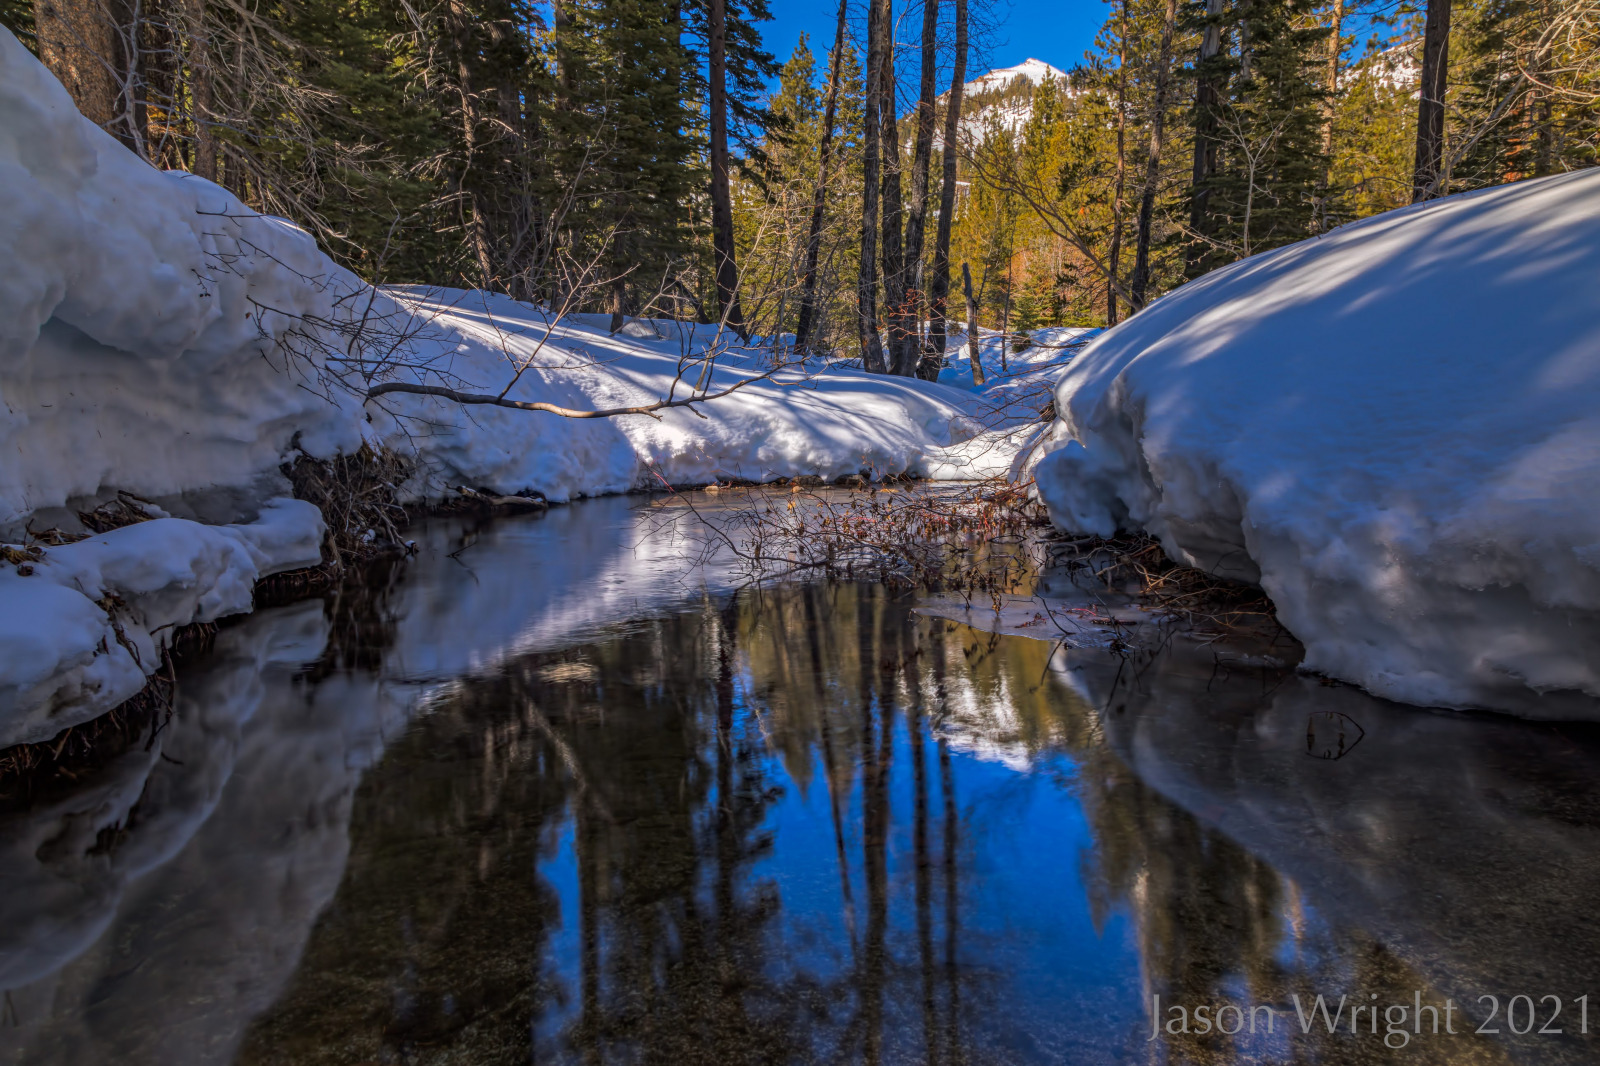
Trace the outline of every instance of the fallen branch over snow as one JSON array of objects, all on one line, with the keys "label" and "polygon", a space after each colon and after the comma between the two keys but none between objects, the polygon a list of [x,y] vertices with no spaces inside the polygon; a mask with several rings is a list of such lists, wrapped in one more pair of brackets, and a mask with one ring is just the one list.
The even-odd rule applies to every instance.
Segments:
[{"label": "fallen branch over snow", "polygon": [[655,412],[672,408],[687,407],[700,418],[708,417],[690,405],[722,398],[752,383],[770,379],[790,364],[781,364],[762,374],[743,379],[718,392],[678,399],[670,398],[649,404],[588,411],[564,407],[556,404],[508,399],[501,395],[465,392],[440,386],[403,382],[389,382],[377,385],[367,391],[365,399],[369,401],[386,394],[399,393],[436,396],[466,405],[490,405],[522,410],[546,412],[573,419],[606,418],[632,414],[643,414],[661,420]]}]

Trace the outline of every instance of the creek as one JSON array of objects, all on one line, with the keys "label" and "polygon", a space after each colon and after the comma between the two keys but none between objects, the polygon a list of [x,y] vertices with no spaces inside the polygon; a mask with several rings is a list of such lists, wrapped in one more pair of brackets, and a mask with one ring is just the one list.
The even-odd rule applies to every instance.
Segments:
[{"label": "creek", "polygon": [[[16,1064],[623,1063],[1600,1062],[1600,734],[1593,728],[1419,710],[1172,640],[1129,651],[984,632],[876,584],[820,581],[744,586],[726,566],[692,565],[680,531],[635,497],[592,500],[528,517],[420,523],[417,556],[326,597],[260,611],[222,628],[210,650],[179,672],[175,714],[158,733],[81,780],[0,812],[0,1060]],[[1300,1019],[1321,994],[1339,1031]]]}]

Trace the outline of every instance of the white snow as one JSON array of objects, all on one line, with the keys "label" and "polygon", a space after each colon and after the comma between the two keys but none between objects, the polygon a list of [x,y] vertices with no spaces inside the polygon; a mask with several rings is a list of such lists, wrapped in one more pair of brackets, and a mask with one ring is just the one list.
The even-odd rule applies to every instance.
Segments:
[{"label": "white snow", "polygon": [[137,693],[160,663],[160,646],[171,628],[251,610],[254,582],[262,576],[319,563],[323,528],[322,516],[311,503],[279,498],[265,505],[255,523],[214,527],[172,517],[146,521],[68,545],[48,548],[27,577],[11,566],[0,567],[0,704],[8,713],[0,717],[0,746],[46,740],[66,727],[96,717]]},{"label": "white snow", "polygon": [[[644,404],[699,386],[713,392],[765,371],[767,355],[730,346],[705,327],[635,320],[613,338],[599,316],[571,316],[552,324],[539,309],[491,293],[371,288],[324,256],[310,236],[287,221],[257,214],[215,185],[187,174],[157,172],[76,112],[65,90],[7,31],[0,29],[0,418],[0,540],[23,545],[31,529],[76,525],[75,513],[126,490],[153,502],[169,517],[47,552],[30,577],[8,564],[0,574],[0,745],[35,738],[101,712],[136,690],[174,626],[250,608],[250,582],[276,569],[316,562],[317,527],[305,507],[267,503],[290,492],[279,466],[299,452],[326,459],[371,444],[413,456],[420,472],[401,491],[413,502],[448,495],[459,485],[562,499],[641,488],[802,475],[889,474],[924,470],[980,429],[970,391],[820,365],[760,382],[697,408],[588,421],[395,393],[369,403],[334,383],[357,322],[369,344],[394,341],[397,363],[376,375],[583,409]],[[113,615],[137,655],[115,640]],[[259,539],[292,526],[277,546]]]},{"label": "white snow", "polygon": [[[1030,58],[1018,65],[992,70],[963,85],[964,106],[958,129],[958,141],[964,143],[980,141],[991,123],[1012,133],[1020,131],[1032,116],[1032,97],[999,104],[991,104],[973,108],[969,102],[977,94],[1002,91],[1020,79],[1035,87],[1052,78],[1069,96],[1074,94],[1066,73],[1038,59]],[[934,149],[943,151],[943,130],[935,134]],[[941,106],[948,100],[949,92],[938,97]]]},{"label": "white snow", "polygon": [[1018,65],[991,70],[978,78],[964,84],[963,95],[969,97],[980,93],[1004,89],[1020,78],[1026,80],[1035,86],[1042,84],[1048,77],[1065,83],[1067,73],[1043,61],[1030,57]]},{"label": "white snow", "polygon": [[945,364],[937,381],[975,394],[974,418],[989,429],[946,449],[926,465],[923,472],[933,480],[966,480],[997,477],[1019,480],[1037,450],[1035,446],[1049,425],[1039,417],[1053,399],[1053,388],[1066,365],[1100,329],[1080,327],[1048,327],[1031,332],[1029,346],[1020,352],[1008,351],[1005,335],[997,331],[979,328],[979,356],[986,375],[983,386],[975,386],[966,334],[957,332],[950,337]]},{"label": "white snow", "polygon": [[1264,586],[1285,624],[1306,646],[1305,668],[1359,684],[1375,694],[1415,704],[1499,709],[1536,717],[1598,717],[1600,622],[1600,319],[1594,294],[1600,275],[1600,171],[1593,170],[1474,193],[1379,216],[1233,265],[1186,285],[1095,341],[1066,371],[1056,392],[1059,417],[1035,475],[1057,525],[1080,531],[1149,530],[1176,560]]},{"label": "white snow", "polygon": [[[920,468],[925,457],[978,431],[971,396],[962,392],[912,380],[819,365],[804,372],[786,372],[695,409],[665,409],[658,420],[640,415],[586,421],[488,406],[462,410],[453,401],[394,395],[380,398],[383,406],[401,418],[383,421],[384,440],[395,448],[413,444],[430,467],[431,495],[442,485],[486,484],[504,491],[537,491],[554,500],[655,486],[703,484],[733,478],[760,481],[804,475],[832,478],[864,471],[881,476]],[[428,340],[449,352],[440,361],[465,392],[498,392],[511,377],[512,361],[535,361],[508,398],[551,402],[578,409],[642,405],[668,396],[683,360],[707,349],[716,329],[684,323],[635,321],[614,337],[607,332],[608,316],[574,315],[548,325],[542,312],[507,297],[479,291],[406,290],[391,292],[417,319],[430,323]],[[705,384],[712,393],[767,371],[766,354],[734,347],[721,352]],[[700,381],[697,362],[676,389],[680,397]]]}]

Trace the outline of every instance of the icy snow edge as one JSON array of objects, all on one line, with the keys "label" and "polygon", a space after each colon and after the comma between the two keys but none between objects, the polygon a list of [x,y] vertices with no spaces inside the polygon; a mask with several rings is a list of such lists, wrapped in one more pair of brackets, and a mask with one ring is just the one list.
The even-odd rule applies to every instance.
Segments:
[{"label": "icy snow edge", "polygon": [[1058,416],[1035,474],[1041,496],[1060,527],[1104,535],[1120,528],[1148,530],[1175,559],[1226,576],[1259,583],[1273,598],[1281,620],[1306,646],[1305,668],[1358,684],[1375,694],[1419,705],[1495,709],[1538,718],[1600,718],[1600,431],[1600,171],[1592,170],[1473,193],[1386,214],[1231,266],[1186,285],[1097,340],[1066,372],[1057,387]]},{"label": "icy snow edge", "polygon": [[47,548],[26,577],[9,565],[0,571],[0,704],[0,747],[49,739],[63,729],[101,715],[141,691],[176,628],[251,610],[254,583],[262,576],[318,564],[324,528],[321,515],[312,504],[290,499],[271,500],[255,522],[215,527],[170,517],[143,522],[64,546]]}]

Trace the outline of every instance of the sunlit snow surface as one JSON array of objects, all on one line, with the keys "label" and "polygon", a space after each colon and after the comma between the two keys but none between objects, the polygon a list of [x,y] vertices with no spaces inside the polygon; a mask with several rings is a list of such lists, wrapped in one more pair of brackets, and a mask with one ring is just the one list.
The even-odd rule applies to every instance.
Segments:
[{"label": "sunlit snow surface", "polygon": [[[321,459],[382,446],[414,460],[417,474],[398,488],[409,502],[451,496],[460,486],[564,501],[583,496],[734,479],[929,473],[982,428],[972,391],[812,361],[695,408],[589,420],[396,393],[363,404],[362,390],[381,381],[406,381],[587,411],[723,390],[770,370],[772,353],[747,349],[714,328],[634,319],[614,336],[600,315],[554,316],[506,296],[457,290],[371,289],[322,253],[309,235],[285,220],[259,215],[223,189],[189,174],[156,172],[76,111],[66,91],[9,31],[0,29],[0,412],[0,540],[21,544],[28,528],[75,527],[75,512],[126,491],[152,501],[168,519],[96,538],[92,547],[47,548],[33,571],[0,570],[0,745],[46,738],[132,697],[161,659],[151,635],[248,609],[250,584],[267,573],[315,561],[321,525],[308,508],[269,510],[290,491],[279,467],[300,453]],[[342,361],[353,351],[367,352],[371,381]],[[124,603],[124,641],[102,605]],[[270,527],[273,550],[245,550]]]},{"label": "sunlit snow surface", "polygon": [[1260,581],[1277,606],[1280,620],[1307,646],[1306,666],[1411,704],[1491,707],[1539,717],[1598,717],[1592,700],[1600,691],[1600,355],[1600,171],[1593,170],[1474,193],[1387,214],[1221,269],[1168,295],[1093,343],[1067,370],[1057,391],[1058,421],[1036,474],[1041,492],[1059,526],[1106,535],[1120,527],[1147,529],[1177,558],[1221,575]]}]

